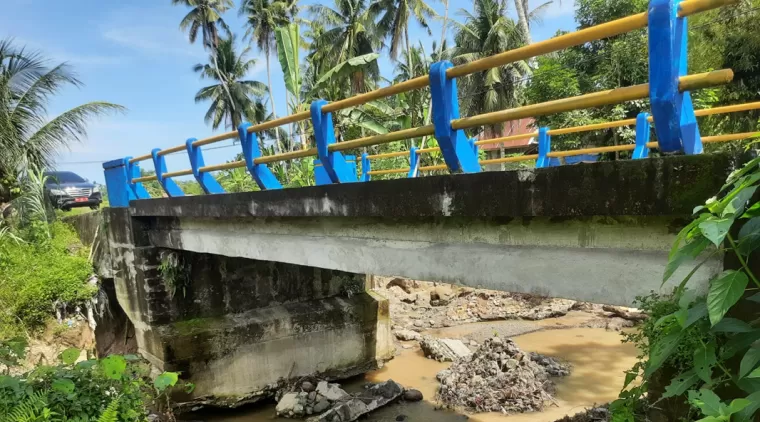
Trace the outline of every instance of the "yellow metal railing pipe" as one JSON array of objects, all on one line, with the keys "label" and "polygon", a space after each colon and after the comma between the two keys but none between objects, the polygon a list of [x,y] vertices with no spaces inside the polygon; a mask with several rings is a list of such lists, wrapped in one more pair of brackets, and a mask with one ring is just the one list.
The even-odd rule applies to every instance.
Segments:
[{"label": "yellow metal railing pipe", "polygon": [[130,162],[128,163],[134,163],[138,162],[152,159],[152,154],[147,154],[142,156],[134,157],[128,161]]},{"label": "yellow metal railing pipe", "polygon": [[392,169],[382,170],[372,170],[366,173],[369,175],[381,175],[388,174],[401,173],[405,173],[407,172],[411,169],[407,167],[407,168]]},{"label": "yellow metal railing pipe", "polygon": [[316,148],[311,148],[309,149],[289,152],[271,155],[269,156],[262,156],[254,159],[254,164],[266,164],[279,161],[284,161],[313,156],[318,156]]},{"label": "yellow metal railing pipe", "polygon": [[[373,159],[390,158],[394,157],[405,156],[409,154],[409,151],[397,151],[399,152],[381,153],[382,154],[368,155],[367,158],[369,159]],[[357,157],[355,161],[361,161],[362,159],[361,157]]]},{"label": "yellow metal railing pipe", "polygon": [[[583,108],[589,108],[619,103],[644,98],[649,95],[649,84],[642,84],[633,86],[602,91],[569,98],[562,99],[505,110],[464,118],[456,119],[451,122],[452,129],[463,129],[500,123],[506,121],[529,117],[534,117],[565,112]],[[679,89],[685,91],[725,84],[731,81],[734,73],[729,69],[725,69],[706,73],[685,76],[680,78]]]},{"label": "yellow metal railing pipe", "polygon": [[193,173],[192,169],[185,169],[187,170],[182,170],[178,171],[163,173],[162,176],[164,178],[168,178],[177,177],[181,176],[192,175]]},{"label": "yellow metal railing pipe", "polygon": [[424,148],[417,150],[417,153],[420,154],[425,154],[427,153],[440,151],[440,147],[430,147],[428,148]]},{"label": "yellow metal railing pipe", "polygon": [[132,179],[131,182],[133,183],[144,182],[148,181],[157,180],[157,177],[154,175],[150,175],[152,176],[144,176]]},{"label": "yellow metal railing pipe", "polygon": [[747,132],[743,133],[740,133],[703,137],[702,140],[703,143],[709,143],[724,142],[740,140],[760,136],[760,132]]},{"label": "yellow metal railing pipe", "polygon": [[703,109],[695,111],[695,116],[705,116],[709,115],[729,113],[745,111],[754,110],[760,109],[760,102],[753,102],[751,103],[738,104],[736,105],[723,106],[707,109]]},{"label": "yellow metal railing pipe", "polygon": [[498,143],[511,141],[516,140],[520,140],[533,137],[538,135],[537,131],[532,133],[516,135],[512,135],[504,137],[475,141],[475,145],[481,145]]},{"label": "yellow metal railing pipe", "polygon": [[327,147],[330,152],[339,151],[369,146],[384,144],[400,140],[413,138],[432,135],[434,134],[434,125],[428,125],[420,127],[402,130],[385,134],[370,136],[332,144]]},{"label": "yellow metal railing pipe", "polygon": [[558,129],[554,129],[546,132],[550,135],[560,135],[583,132],[612,128],[625,126],[632,125],[636,123],[636,119],[626,119],[624,120],[586,125],[574,127]]},{"label": "yellow metal railing pipe", "polygon": [[165,149],[162,150],[157,153],[157,155],[162,156],[186,150],[186,146],[184,145],[179,145],[177,146]]}]

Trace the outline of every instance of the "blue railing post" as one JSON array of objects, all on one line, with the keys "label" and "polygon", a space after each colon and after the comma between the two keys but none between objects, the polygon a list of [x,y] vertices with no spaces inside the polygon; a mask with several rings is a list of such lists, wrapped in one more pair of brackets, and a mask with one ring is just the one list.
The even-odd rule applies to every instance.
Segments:
[{"label": "blue railing post", "polygon": [[416,150],[419,150],[415,147],[412,147],[409,152],[410,156],[410,169],[407,176],[409,178],[416,178],[418,174],[419,167],[420,161],[420,157]]},{"label": "blue railing post", "polygon": [[684,152],[688,154],[698,154],[702,152],[702,144],[690,94],[689,92],[680,93],[679,88],[679,77],[687,75],[687,17],[678,18],[679,0],[649,0],[648,28],[650,99],[660,151],[664,153]]},{"label": "blue railing post", "polygon": [[548,127],[540,127],[538,131],[538,157],[536,161],[536,168],[542,168],[551,166],[550,162],[551,158],[547,156],[551,149],[551,137],[548,133],[549,129]]},{"label": "blue railing post", "polygon": [[248,128],[252,125],[249,123],[242,123],[238,128],[238,132],[244,158],[246,162],[247,169],[261,190],[282,189],[281,184],[269,168],[263,164],[255,164],[254,160],[262,155],[257,136],[254,132],[248,132]]},{"label": "blue railing post", "polygon": [[128,207],[130,200],[149,198],[148,193],[140,183],[134,184],[131,182],[132,178],[139,177],[139,167],[128,162],[133,157],[126,157],[121,159],[113,160],[103,163],[104,173],[108,195],[109,206],[116,208]]},{"label": "blue railing post", "polygon": [[226,193],[222,187],[212,175],[208,173],[201,173],[199,169],[205,166],[205,162],[203,156],[202,151],[200,146],[194,146],[193,143],[198,140],[195,138],[191,138],[186,141],[186,148],[194,176],[204,192],[207,194],[213,194]]},{"label": "blue railing post", "polygon": [[371,171],[371,166],[369,158],[367,153],[363,153],[361,157],[361,176],[360,181],[366,182],[371,180],[371,176],[368,171]]},{"label": "blue railing post", "polygon": [[174,181],[169,178],[164,178],[162,174],[167,172],[167,169],[164,156],[157,154],[161,151],[158,147],[151,151],[151,153],[153,160],[156,178],[163,189],[169,197],[184,196],[184,193],[178,185]]},{"label": "blue railing post", "polygon": [[636,120],[636,125],[635,129],[636,131],[635,148],[632,155],[632,159],[638,159],[647,158],[649,154],[649,148],[646,144],[650,141],[651,133],[651,126],[649,120],[649,113],[645,112],[638,113]]},{"label": "blue railing post", "polygon": [[318,159],[329,178],[332,183],[342,183],[355,182],[358,180],[355,168],[355,161],[353,166],[349,165],[341,152],[332,152],[327,149],[329,145],[335,143],[335,136],[332,118],[332,113],[323,113],[321,110],[322,106],[326,105],[327,101],[320,99],[312,102],[310,108],[311,116],[317,147]]},{"label": "blue railing post", "polygon": [[447,79],[446,70],[454,66],[450,61],[440,61],[432,65],[429,76],[432,102],[432,120],[435,130],[435,137],[437,141],[450,172],[476,173],[482,171],[477,157],[463,130],[454,130],[451,126],[451,120],[459,118],[459,109],[456,79]]}]

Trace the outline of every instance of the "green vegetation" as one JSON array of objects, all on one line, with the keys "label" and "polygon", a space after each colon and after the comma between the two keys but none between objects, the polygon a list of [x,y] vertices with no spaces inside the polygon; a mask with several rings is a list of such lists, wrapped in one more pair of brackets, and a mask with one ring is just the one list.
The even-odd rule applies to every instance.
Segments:
[{"label": "green vegetation", "polygon": [[[81,353],[77,348],[64,350],[60,356],[61,363],[54,365],[40,365],[28,372],[17,375],[0,375],[0,422],[75,422],[98,421],[141,422],[147,420],[148,404],[158,412],[171,414],[168,404],[168,394],[178,382],[178,373],[164,372],[151,382],[149,377],[150,365],[134,355],[111,355],[100,360],[94,359],[78,361]],[[26,343],[20,338],[10,341],[0,341],[0,364],[9,369],[16,366],[25,353]],[[15,359],[2,360],[2,356],[11,356]],[[185,384],[184,389],[192,389],[192,385]]]},{"label": "green vegetation", "polygon": [[[663,283],[669,280],[679,268],[693,262],[691,270],[671,295],[663,297],[654,294],[640,299],[640,304],[651,316],[638,332],[627,335],[627,340],[635,343],[642,351],[639,362],[626,374],[625,389],[611,407],[615,421],[631,421],[644,419],[642,413],[663,412],[672,420],[727,421],[751,421],[760,408],[760,321],[757,317],[757,305],[760,301],[760,282],[748,263],[752,254],[760,248],[760,202],[751,201],[760,184],[760,158],[756,158],[741,169],[732,173],[718,194],[694,210],[695,219],[679,233],[670,253]],[[735,258],[737,268],[725,270],[710,281],[707,296],[699,296],[689,289],[689,280],[703,264],[724,253],[728,262]],[[637,378],[640,385],[628,388]],[[733,225],[742,226],[738,232],[732,230]]]}]

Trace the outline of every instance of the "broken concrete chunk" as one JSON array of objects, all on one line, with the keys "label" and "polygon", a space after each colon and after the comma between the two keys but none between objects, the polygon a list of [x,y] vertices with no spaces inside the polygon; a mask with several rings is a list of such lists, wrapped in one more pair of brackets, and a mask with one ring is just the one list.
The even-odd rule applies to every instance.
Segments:
[{"label": "broken concrete chunk", "polygon": [[412,330],[404,329],[394,331],[394,334],[397,339],[404,341],[419,341],[423,338],[421,334]]},{"label": "broken concrete chunk", "polygon": [[470,357],[472,353],[466,345],[461,340],[447,339],[438,339],[431,337],[425,336],[420,343],[423,352],[426,357],[442,362],[453,361]]}]

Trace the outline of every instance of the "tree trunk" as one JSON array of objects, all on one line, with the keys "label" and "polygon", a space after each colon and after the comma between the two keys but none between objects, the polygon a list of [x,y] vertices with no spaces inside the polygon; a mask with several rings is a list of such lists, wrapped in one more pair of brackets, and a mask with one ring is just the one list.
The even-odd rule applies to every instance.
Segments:
[{"label": "tree trunk", "polygon": [[[270,55],[270,50],[267,46],[265,53],[266,58],[267,76],[270,100],[270,104],[272,109],[272,113],[273,119],[277,118],[274,100],[273,95],[271,78]],[[279,138],[279,131],[275,130],[275,149],[276,153],[280,153],[282,151],[281,146],[281,142]]]},{"label": "tree trunk", "polygon": [[526,3],[521,0],[514,0],[516,10],[518,18],[518,26],[523,34],[526,44],[532,43],[532,39],[530,33],[528,18],[528,11],[526,7]]},{"label": "tree trunk", "polygon": [[[409,78],[414,78],[414,70],[412,61],[411,48],[409,38],[408,21],[405,27],[405,40],[407,52],[407,69],[409,73]],[[414,127],[414,121],[413,117],[415,110],[415,105],[413,101],[414,96],[409,94],[410,104],[410,116],[413,116],[410,120],[412,127]],[[411,147],[415,147],[416,139],[411,139]]]}]

